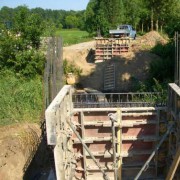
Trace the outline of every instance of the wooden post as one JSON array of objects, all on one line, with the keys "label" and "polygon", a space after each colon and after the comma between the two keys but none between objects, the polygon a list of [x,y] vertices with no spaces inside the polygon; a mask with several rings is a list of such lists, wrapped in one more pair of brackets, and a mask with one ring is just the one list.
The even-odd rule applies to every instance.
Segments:
[{"label": "wooden post", "polygon": [[167,180],[172,180],[177,169],[180,162],[180,147],[179,145],[178,151],[177,151],[171,166],[167,176],[166,179]]},{"label": "wooden post", "polygon": [[118,165],[118,174],[117,172],[118,176],[118,180],[121,180],[122,178],[122,164],[121,149],[121,142],[122,144],[121,139],[121,134],[122,134],[121,130],[122,126],[121,128],[122,122],[122,113],[120,109],[118,109],[117,112],[117,119],[118,117],[117,121],[118,125],[117,136],[117,142],[118,140],[117,147],[117,152],[119,156]]}]

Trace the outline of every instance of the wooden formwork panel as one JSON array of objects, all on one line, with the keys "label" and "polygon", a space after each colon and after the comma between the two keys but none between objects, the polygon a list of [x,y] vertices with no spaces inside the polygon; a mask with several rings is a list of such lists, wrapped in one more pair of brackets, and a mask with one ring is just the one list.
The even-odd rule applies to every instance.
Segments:
[{"label": "wooden formwork panel", "polygon": [[[140,168],[131,168],[127,169],[123,169],[122,172],[122,176],[126,178],[123,178],[123,180],[134,180],[134,178],[137,174],[139,172]],[[155,179],[155,175],[156,173],[155,168],[151,168],[151,167],[149,168],[145,171],[144,171],[139,179],[144,179],[142,180],[147,179]]]},{"label": "wooden formwork panel", "polygon": [[154,147],[153,142],[136,141],[123,141],[122,144],[122,151],[125,152],[131,152],[131,151],[137,154],[137,153],[146,154],[146,150],[147,151],[151,152],[153,148]]},{"label": "wooden formwork panel", "polygon": [[101,39],[96,39],[96,45],[95,56],[95,60],[96,62],[111,59],[116,56],[120,56],[122,53],[127,52],[129,51],[131,40],[129,39],[115,39],[103,38],[99,38]]},{"label": "wooden formwork panel", "polygon": [[147,124],[149,125],[142,125],[131,127],[124,127],[122,130],[122,136],[126,137],[127,136],[134,136],[138,137],[145,136],[151,136],[156,135],[156,125],[152,124]]},{"label": "wooden formwork panel", "polygon": [[[103,177],[101,172],[97,171],[89,171],[87,174],[87,180],[104,180],[104,177]],[[114,178],[114,173],[115,172],[106,170],[105,172],[107,173],[110,178],[110,180],[113,180]]]},{"label": "wooden formwork panel", "polygon": [[100,45],[115,44],[120,44],[118,45],[123,44],[127,44],[131,43],[131,39],[125,38],[115,38],[117,39],[113,38],[114,39],[110,38],[98,38],[100,39],[96,38],[95,41],[96,41],[96,45]]},{"label": "wooden formwork panel", "polygon": [[[121,120],[121,127],[115,121],[115,144],[116,158],[122,158],[122,179],[133,179],[137,174],[141,168],[152,152],[158,140],[157,128],[159,124],[157,118],[156,112],[147,112],[147,111],[138,113],[131,111],[130,113],[126,112],[122,113]],[[83,140],[86,144],[89,149],[104,170],[108,170],[107,175],[113,179],[114,179],[113,155],[112,136],[112,130],[110,118],[108,116],[109,113],[116,113],[113,111],[96,112],[90,111],[92,112],[82,112],[76,113],[72,119],[73,123],[77,126],[76,130],[78,131],[81,137],[83,131]],[[87,152],[83,152],[83,147],[81,143],[76,136],[73,136],[73,145],[74,151],[79,160],[77,164],[76,172],[76,176],[80,179],[85,176],[84,169],[86,170],[87,179],[103,179],[102,174],[95,163],[93,161],[91,157]],[[143,173],[141,178],[144,179],[145,177],[152,178],[156,177],[156,171],[157,171],[154,160],[150,165],[150,167]],[[120,153],[117,153],[118,149],[118,143],[117,132],[120,128],[121,134],[121,149]]]}]

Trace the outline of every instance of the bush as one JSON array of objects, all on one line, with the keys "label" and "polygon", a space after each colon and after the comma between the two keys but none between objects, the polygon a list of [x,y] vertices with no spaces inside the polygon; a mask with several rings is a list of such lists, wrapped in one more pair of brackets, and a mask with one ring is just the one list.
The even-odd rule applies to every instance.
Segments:
[{"label": "bush", "polygon": [[174,66],[175,62],[174,57],[175,59],[174,52],[174,44],[171,42],[165,45],[159,44],[155,46],[152,50],[152,52],[160,56],[161,58],[157,60],[155,60],[150,63],[150,67],[149,71],[150,75],[150,79],[156,78],[154,79],[156,79],[161,83],[169,81],[173,81],[174,77]]},{"label": "bush", "polygon": [[63,70],[65,75],[69,74],[67,73],[72,73],[78,76],[80,76],[81,72],[82,74],[82,69],[81,69],[78,67],[73,63],[68,62],[66,59],[63,61]]}]

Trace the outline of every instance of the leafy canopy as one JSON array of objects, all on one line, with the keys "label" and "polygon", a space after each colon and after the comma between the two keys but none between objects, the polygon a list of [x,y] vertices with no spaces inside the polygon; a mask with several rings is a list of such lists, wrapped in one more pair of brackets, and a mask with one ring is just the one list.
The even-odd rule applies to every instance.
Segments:
[{"label": "leafy canopy", "polygon": [[31,77],[36,75],[37,74],[42,74],[44,65],[44,55],[39,51],[40,43],[40,37],[43,33],[43,22],[40,16],[36,14],[30,14],[30,13],[28,8],[24,6],[20,6],[16,11],[13,21],[13,25],[11,29],[9,29],[2,24],[1,23],[0,38],[0,69],[7,68],[12,70],[19,75],[22,75],[27,77]]}]

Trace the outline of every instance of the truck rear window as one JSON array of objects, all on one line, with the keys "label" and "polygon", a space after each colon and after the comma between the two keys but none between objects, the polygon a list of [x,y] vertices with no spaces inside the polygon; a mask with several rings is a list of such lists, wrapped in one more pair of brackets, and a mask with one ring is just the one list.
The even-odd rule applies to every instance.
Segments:
[{"label": "truck rear window", "polygon": [[128,26],[120,26],[119,29],[128,29]]}]

